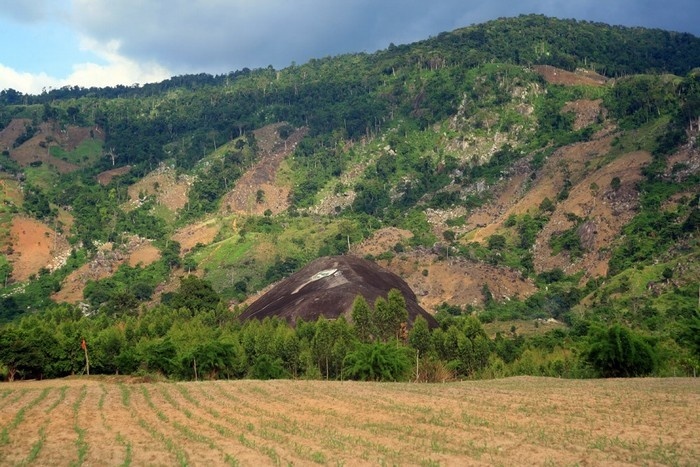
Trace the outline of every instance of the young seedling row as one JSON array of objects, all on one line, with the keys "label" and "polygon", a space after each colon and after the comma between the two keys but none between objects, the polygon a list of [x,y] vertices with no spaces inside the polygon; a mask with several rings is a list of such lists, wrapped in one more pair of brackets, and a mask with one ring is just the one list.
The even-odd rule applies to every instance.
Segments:
[{"label": "young seedling row", "polygon": [[447,465],[463,463],[513,464],[629,463],[634,464],[692,465],[700,454],[700,422],[693,410],[700,402],[700,383],[695,379],[654,379],[581,381],[522,377],[500,380],[430,385],[303,381],[226,381],[186,383],[148,382],[102,378],[9,383],[0,388],[0,464],[7,465],[330,465],[370,464]]}]

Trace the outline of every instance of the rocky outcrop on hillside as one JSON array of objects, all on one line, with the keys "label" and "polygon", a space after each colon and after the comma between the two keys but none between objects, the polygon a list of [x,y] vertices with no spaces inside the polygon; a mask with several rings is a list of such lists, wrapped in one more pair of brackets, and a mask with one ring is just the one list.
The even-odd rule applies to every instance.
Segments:
[{"label": "rocky outcrop on hillside", "polygon": [[314,321],[321,316],[330,319],[335,319],[343,316],[350,321],[353,302],[358,295],[362,295],[371,305],[380,297],[386,297],[390,289],[398,289],[405,298],[410,324],[420,315],[432,326],[437,326],[435,319],[418,305],[415,295],[406,282],[398,276],[367,260],[348,255],[319,258],[278,284],[250,305],[240,316],[241,320],[254,318],[277,317],[294,324],[299,319]]}]

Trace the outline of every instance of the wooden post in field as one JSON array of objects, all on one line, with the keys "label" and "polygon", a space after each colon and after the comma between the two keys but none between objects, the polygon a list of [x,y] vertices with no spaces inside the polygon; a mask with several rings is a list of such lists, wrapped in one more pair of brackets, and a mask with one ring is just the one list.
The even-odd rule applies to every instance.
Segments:
[{"label": "wooden post in field", "polygon": [[416,350],[416,382],[419,382],[419,350]]},{"label": "wooden post in field", "polygon": [[81,344],[81,348],[84,350],[86,363],[86,373],[89,377],[90,373],[90,367],[87,346],[85,339],[83,337]]},{"label": "wooden post in field", "polygon": [[196,357],[194,357],[193,360],[193,367],[194,371],[195,381],[198,381],[197,366],[196,361]]}]

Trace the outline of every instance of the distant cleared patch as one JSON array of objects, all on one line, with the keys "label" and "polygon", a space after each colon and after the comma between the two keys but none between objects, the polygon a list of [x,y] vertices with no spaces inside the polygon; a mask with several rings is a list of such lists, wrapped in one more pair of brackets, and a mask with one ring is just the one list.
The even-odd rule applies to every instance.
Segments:
[{"label": "distant cleared patch", "polygon": [[102,151],[103,141],[96,139],[84,139],[74,149],[65,149],[59,146],[51,146],[49,151],[52,156],[63,161],[84,167],[94,165],[102,156]]},{"label": "distant cleared patch", "polygon": [[12,278],[16,281],[25,281],[32,275],[37,273],[43,268],[50,268],[54,258],[71,249],[63,236],[58,234],[41,222],[34,219],[22,217],[15,217],[12,222],[10,234],[10,243],[8,247],[11,254],[7,255],[13,266]]},{"label": "distant cleared patch", "polygon": [[161,255],[158,248],[149,243],[144,243],[133,250],[128,257],[128,264],[133,267],[138,266],[145,267],[159,260]]},{"label": "distant cleared patch", "polygon": [[213,242],[220,229],[216,221],[212,219],[208,221],[189,225],[178,230],[172,237],[172,239],[180,244],[181,250],[184,254],[199,244],[208,245]]},{"label": "distant cleared patch", "polygon": [[115,177],[126,174],[131,170],[131,166],[124,166],[121,167],[105,171],[97,175],[97,180],[101,185],[105,186],[109,184]]},{"label": "distant cleared patch", "polygon": [[53,121],[44,122],[34,128],[31,121],[27,119],[14,119],[0,134],[0,142],[5,147],[9,148],[10,157],[24,167],[37,167],[44,166],[61,174],[68,173],[93,164],[102,156],[102,135],[89,128],[69,126],[64,127]]},{"label": "distant cleared patch", "polygon": [[379,264],[402,277],[416,294],[419,304],[428,311],[434,311],[435,307],[443,302],[453,305],[483,305],[482,287],[486,284],[496,300],[525,299],[537,290],[531,279],[522,277],[521,273],[510,268],[469,261],[461,258],[451,259],[447,261],[438,261],[438,256],[429,252],[414,251],[400,254],[390,260],[377,261]]},{"label": "distant cleared patch", "polygon": [[191,177],[183,175],[178,176],[173,166],[163,164],[140,180],[129,187],[128,192],[130,200],[127,209],[134,208],[138,206],[144,198],[150,196],[155,197],[157,204],[161,205],[173,212],[185,208],[188,200],[188,193],[191,182]]},{"label": "distant cleared patch", "polygon": [[377,256],[391,250],[399,243],[413,237],[413,233],[407,230],[400,229],[392,227],[376,230],[371,237],[358,244],[351,247],[352,253],[358,256],[363,256],[370,255]]},{"label": "distant cleared patch", "polygon": [[[628,223],[636,213],[639,203],[639,196],[636,186],[637,182],[643,178],[641,171],[643,166],[651,161],[651,154],[641,151],[626,154],[618,158],[585,176],[571,189],[568,198],[561,202],[536,240],[534,262],[537,272],[560,268],[570,275],[581,270],[585,273],[584,278],[595,277],[604,277],[607,273],[609,256],[600,252],[606,251],[620,233],[622,227]],[[552,235],[574,227],[574,223],[568,219],[571,214],[587,220],[585,225],[577,233],[584,249],[583,256],[574,262],[565,252],[553,256],[549,243]],[[619,178],[621,185],[616,190],[611,187],[613,178]]]},{"label": "distant cleared patch", "polygon": [[145,267],[160,259],[160,251],[147,240],[134,236],[126,244],[116,248],[110,243],[104,244],[90,261],[68,275],[61,286],[61,290],[52,295],[52,299],[58,302],[76,303],[83,300],[83,289],[89,280],[99,280],[109,277],[118,269],[120,265],[126,263],[133,267],[139,265]]},{"label": "distant cleared patch", "polygon": [[293,153],[298,143],[307,133],[307,128],[297,129],[286,140],[280,139],[278,132],[283,123],[265,127],[255,132],[256,140],[260,149],[260,160],[237,181],[233,190],[224,197],[221,206],[222,211],[233,213],[261,215],[268,210],[274,214],[282,212],[288,208],[289,204],[288,198],[290,191],[290,187],[278,182],[277,177],[282,161]]},{"label": "distant cleared patch", "polygon": [[567,85],[576,85],[599,86],[605,85],[608,79],[591,70],[577,69],[574,73],[548,65],[537,65],[532,68],[538,73],[548,82],[552,84]]}]

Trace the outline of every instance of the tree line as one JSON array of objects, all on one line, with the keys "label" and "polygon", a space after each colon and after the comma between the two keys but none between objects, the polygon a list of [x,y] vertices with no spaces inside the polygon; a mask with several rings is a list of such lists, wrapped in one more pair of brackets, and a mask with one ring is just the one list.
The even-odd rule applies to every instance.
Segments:
[{"label": "tree line", "polygon": [[[0,373],[7,379],[53,378],[87,373],[86,354],[89,358],[89,374],[157,375],[174,380],[253,378],[263,379],[278,378],[351,379],[385,381],[431,381],[526,374],[569,377],[620,376],[642,376],[667,371],[658,342],[619,324],[608,326],[586,322],[579,322],[569,330],[559,329],[528,338],[518,334],[516,329],[490,338],[475,316],[438,313],[440,326],[432,330],[421,316],[408,328],[405,301],[397,289],[371,303],[358,295],[353,305],[350,322],[344,318],[332,320],[320,317],[314,322],[297,321],[293,327],[279,319],[239,321],[237,312],[228,310],[205,281],[189,276],[166,304],[114,314],[104,309],[87,315],[77,306],[65,304],[51,306],[45,312],[28,315],[0,327]],[[87,352],[80,348],[84,339]]]}]

